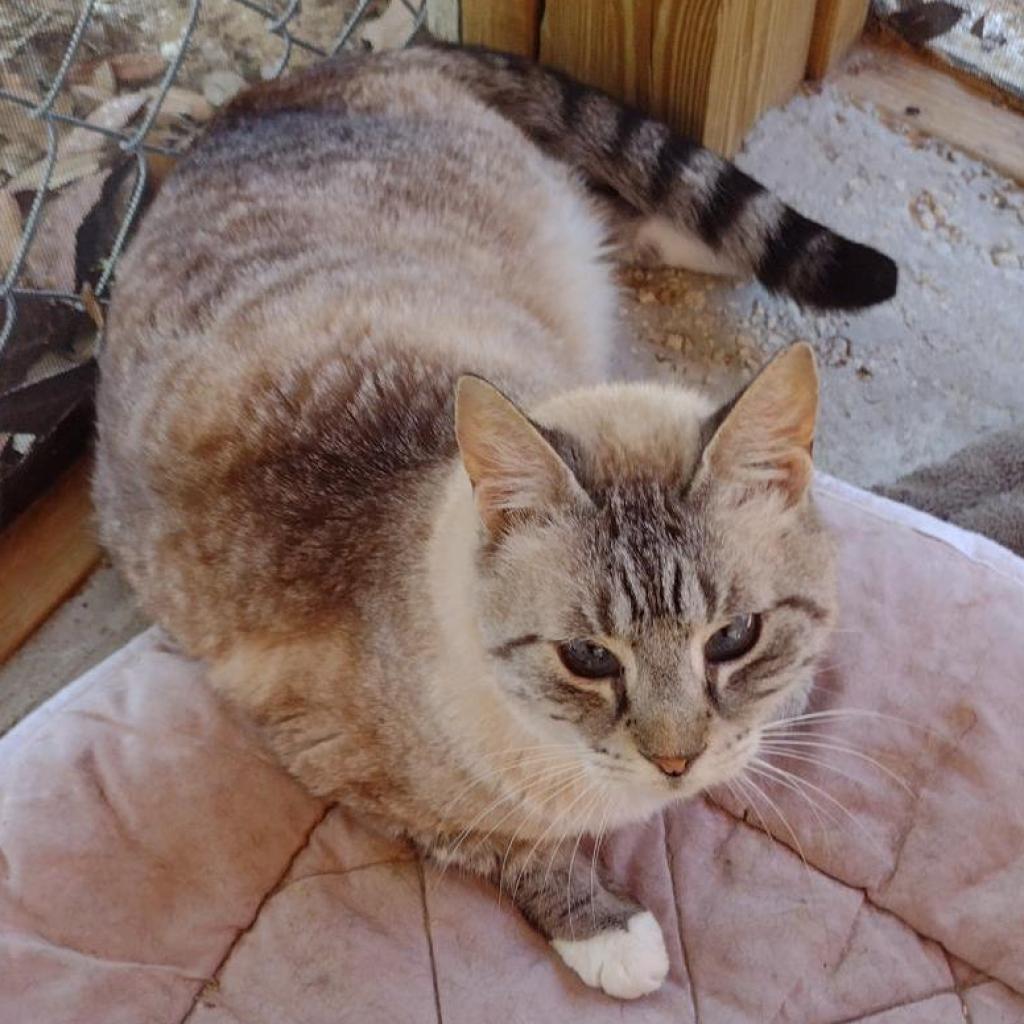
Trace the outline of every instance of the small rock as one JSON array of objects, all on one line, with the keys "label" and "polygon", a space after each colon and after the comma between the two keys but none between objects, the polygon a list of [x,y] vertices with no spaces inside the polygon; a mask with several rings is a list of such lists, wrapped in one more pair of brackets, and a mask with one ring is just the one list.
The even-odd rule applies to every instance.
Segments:
[{"label": "small rock", "polygon": [[927,191],[923,191],[909,204],[909,211],[912,218],[921,230],[932,231],[937,227],[940,221],[940,210],[934,197]]},{"label": "small rock", "polygon": [[205,75],[202,82],[202,88],[203,94],[209,103],[217,107],[222,106],[233,98],[246,84],[244,79],[234,71],[224,70],[215,70]]},{"label": "small rock", "polygon": [[995,266],[1005,268],[1018,268],[1022,266],[1022,257],[1009,244],[1003,243],[993,247],[990,251],[990,255],[991,261]]},{"label": "small rock", "polygon": [[657,301],[655,293],[647,288],[638,292],[637,297],[638,302],[646,305],[655,303]]},{"label": "small rock", "polygon": [[824,363],[831,367],[841,367],[847,365],[852,355],[852,343],[849,338],[837,335],[823,340],[817,347]]},{"label": "small rock", "polygon": [[682,351],[686,343],[686,339],[682,334],[676,333],[670,333],[665,336],[664,341],[665,347],[677,351]]}]

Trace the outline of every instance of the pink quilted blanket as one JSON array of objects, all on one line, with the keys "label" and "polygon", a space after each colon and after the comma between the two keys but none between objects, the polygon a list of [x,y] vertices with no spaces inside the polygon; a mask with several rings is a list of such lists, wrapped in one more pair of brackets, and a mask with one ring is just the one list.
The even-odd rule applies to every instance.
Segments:
[{"label": "pink quilted blanket", "polygon": [[201,667],[179,657],[152,630],[60,694],[0,741],[0,1020],[5,1024],[323,1024],[636,1021],[661,1024],[754,1022],[918,1024],[1022,1024],[1024,1016],[1024,562],[980,538],[826,480],[821,499],[841,538],[844,618],[815,700],[821,710],[868,708],[877,715],[823,716],[806,742],[853,747],[882,766],[826,746],[806,746],[808,761],[777,761],[809,783],[805,788],[758,779],[765,793],[745,807],[720,794],[683,805],[603,846],[601,856],[660,918],[672,960],[670,979],[658,993],[626,1006],[584,987],[489,887],[424,869],[400,846],[372,837],[341,811],[318,804],[270,762],[204,686]]}]

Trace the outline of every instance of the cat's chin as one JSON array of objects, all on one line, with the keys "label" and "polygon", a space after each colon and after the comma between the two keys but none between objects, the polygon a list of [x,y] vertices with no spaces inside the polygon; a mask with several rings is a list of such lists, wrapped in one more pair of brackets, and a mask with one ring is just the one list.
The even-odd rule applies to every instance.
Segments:
[{"label": "cat's chin", "polygon": [[624,784],[619,783],[612,792],[609,804],[608,827],[617,828],[646,821],[668,807],[699,795],[716,783],[692,783],[673,786],[653,784],[638,781]]}]

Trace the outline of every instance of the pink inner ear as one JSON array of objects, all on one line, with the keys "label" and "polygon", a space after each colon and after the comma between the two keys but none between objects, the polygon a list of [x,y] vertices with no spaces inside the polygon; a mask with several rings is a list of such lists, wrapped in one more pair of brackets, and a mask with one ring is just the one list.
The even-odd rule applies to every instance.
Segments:
[{"label": "pink inner ear", "polygon": [[806,491],[810,484],[813,473],[813,463],[808,452],[800,451],[795,451],[781,459],[779,464],[785,475],[781,484],[787,495],[787,507],[795,505]]}]

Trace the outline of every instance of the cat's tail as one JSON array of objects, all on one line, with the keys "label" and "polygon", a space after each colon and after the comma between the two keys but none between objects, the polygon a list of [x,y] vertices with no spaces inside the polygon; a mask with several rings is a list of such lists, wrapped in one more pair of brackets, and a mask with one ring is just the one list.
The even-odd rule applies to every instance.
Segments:
[{"label": "cat's tail", "polygon": [[881,252],[843,237],[798,213],[730,162],[678,134],[664,124],[562,74],[516,57],[478,48],[440,46],[433,51],[451,75],[524,130],[544,150],[579,169],[595,187],[612,191],[644,217],[658,218],[707,247],[723,266],[755,275],[768,289],[790,295],[804,305],[825,309],[856,309],[885,301],[895,294],[898,275],[896,264]]}]

